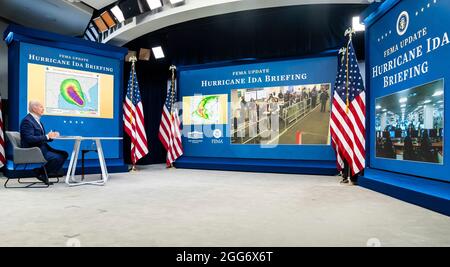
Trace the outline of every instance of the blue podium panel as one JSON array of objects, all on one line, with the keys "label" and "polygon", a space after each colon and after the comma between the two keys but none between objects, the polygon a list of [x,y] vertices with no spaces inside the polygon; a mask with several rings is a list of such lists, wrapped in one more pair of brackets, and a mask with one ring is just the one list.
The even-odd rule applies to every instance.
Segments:
[{"label": "blue podium panel", "polygon": [[[128,50],[83,40],[12,25],[5,31],[4,36],[9,48],[9,104],[8,131],[19,131],[21,120],[28,114],[28,101],[33,100],[41,101],[45,110],[42,119],[46,132],[52,131],[58,131],[65,136],[82,136],[119,137],[123,136],[122,116],[123,68],[123,59]],[[124,166],[122,142],[118,141],[108,141],[104,146],[104,153],[107,161],[111,163],[113,167]],[[51,144],[54,148],[64,150],[71,153],[73,148],[73,142],[65,142],[56,140]],[[93,167],[98,166],[96,156],[92,154],[87,154],[86,166]],[[95,144],[84,144],[82,149],[95,149]],[[8,161],[8,169],[14,169],[13,163]]]},{"label": "blue podium panel", "polygon": [[[330,145],[329,127],[332,90],[334,86],[337,64],[337,53],[333,52],[313,58],[258,62],[221,64],[181,68],[179,74],[179,97],[182,114],[184,156],[177,161],[177,166],[189,167],[195,165],[198,169],[203,164],[205,168],[262,171],[261,164],[268,166],[272,172],[283,172],[284,168],[294,172],[322,173],[336,173],[334,152]],[[323,163],[327,170],[325,171],[313,163]]]},{"label": "blue podium panel", "polygon": [[369,129],[369,167],[400,173],[442,180],[450,182],[450,156],[445,154],[450,148],[450,142],[445,138],[450,124],[448,117],[450,94],[446,88],[450,80],[450,73],[448,61],[450,54],[449,26],[450,1],[407,0],[403,1],[387,1],[382,4],[377,12],[367,20],[367,77],[370,92],[369,103]]}]

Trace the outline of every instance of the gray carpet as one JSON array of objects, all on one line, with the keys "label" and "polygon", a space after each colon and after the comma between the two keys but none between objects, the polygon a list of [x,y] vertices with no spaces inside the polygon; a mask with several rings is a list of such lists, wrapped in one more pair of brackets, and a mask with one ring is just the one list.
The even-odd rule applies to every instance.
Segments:
[{"label": "gray carpet", "polygon": [[1,216],[0,225],[0,246],[222,246],[438,246],[450,246],[450,218],[428,210],[358,187],[340,185],[338,177],[189,170],[167,170],[161,165],[142,167],[138,173],[126,174],[113,174],[105,187],[86,186],[71,188],[62,183],[47,189],[0,189]]}]

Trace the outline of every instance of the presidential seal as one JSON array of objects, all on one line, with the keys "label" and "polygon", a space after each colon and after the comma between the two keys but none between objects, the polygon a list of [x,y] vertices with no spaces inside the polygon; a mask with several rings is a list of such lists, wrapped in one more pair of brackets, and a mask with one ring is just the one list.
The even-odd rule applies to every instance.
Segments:
[{"label": "presidential seal", "polygon": [[408,28],[409,24],[409,15],[407,11],[403,11],[399,16],[397,22],[397,33],[401,36],[405,34]]}]

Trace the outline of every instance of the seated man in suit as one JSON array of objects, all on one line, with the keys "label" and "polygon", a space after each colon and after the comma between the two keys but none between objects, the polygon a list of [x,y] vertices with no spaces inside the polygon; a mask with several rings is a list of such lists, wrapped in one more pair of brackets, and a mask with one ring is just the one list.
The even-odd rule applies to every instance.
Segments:
[{"label": "seated man in suit", "polygon": [[[36,147],[40,148],[44,157],[47,161],[45,168],[49,176],[60,176],[59,172],[68,157],[68,152],[57,150],[52,148],[47,144],[55,138],[59,137],[59,133],[51,131],[47,134],[45,134],[45,129],[40,120],[44,112],[44,107],[39,101],[29,101],[29,113],[22,121],[20,125],[21,146],[25,148]],[[38,179],[47,184],[50,184],[42,169],[35,169]]]}]

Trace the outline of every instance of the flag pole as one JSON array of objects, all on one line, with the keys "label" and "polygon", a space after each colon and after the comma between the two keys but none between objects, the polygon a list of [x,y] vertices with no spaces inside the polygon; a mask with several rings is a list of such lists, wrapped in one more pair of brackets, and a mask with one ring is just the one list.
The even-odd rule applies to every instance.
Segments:
[{"label": "flag pole", "polygon": [[[349,53],[350,45],[352,41],[352,38],[355,33],[354,29],[350,26],[346,31],[344,35],[349,37],[346,51],[346,114],[350,113],[349,112],[349,77]],[[348,166],[347,174],[347,178],[350,182],[351,180],[351,176],[352,176],[350,163],[345,160],[345,164],[349,165]]]},{"label": "flag pole", "polygon": [[352,37],[355,32],[353,28],[351,27],[346,30],[344,35],[347,36],[347,35],[349,36],[349,40],[347,44],[346,55],[346,112],[348,115],[349,109],[349,50],[352,39]]},{"label": "flag pole", "polygon": [[[171,80],[171,108],[170,112],[171,118],[170,118],[172,121],[173,117],[173,108],[175,100],[175,73],[177,69],[178,68],[174,65],[171,65],[169,69],[172,73]],[[175,168],[173,164],[174,163],[171,163],[169,168]],[[173,123],[172,124],[173,126]]]},{"label": "flag pole", "polygon": [[[131,88],[132,88],[131,101],[133,103],[134,92],[135,86],[135,63],[137,62],[137,58],[136,56],[132,56],[131,58],[130,56],[130,61],[132,64],[131,69],[132,73],[132,77]],[[136,156],[135,155],[131,155],[132,163],[132,167],[131,171],[133,172],[137,172],[136,164],[135,159]],[[131,119],[130,124],[133,125],[133,121],[135,120],[133,112],[131,112],[130,121]],[[136,135],[135,131],[133,134]]]}]

